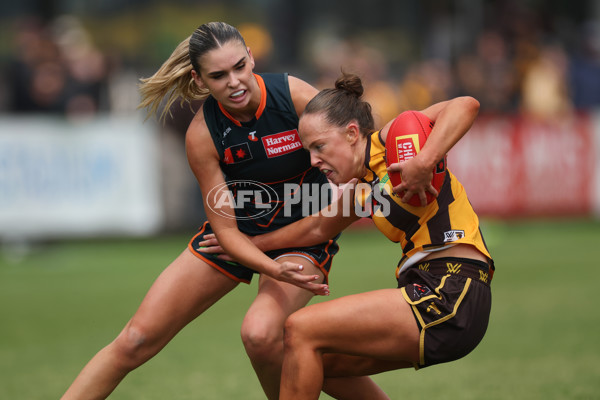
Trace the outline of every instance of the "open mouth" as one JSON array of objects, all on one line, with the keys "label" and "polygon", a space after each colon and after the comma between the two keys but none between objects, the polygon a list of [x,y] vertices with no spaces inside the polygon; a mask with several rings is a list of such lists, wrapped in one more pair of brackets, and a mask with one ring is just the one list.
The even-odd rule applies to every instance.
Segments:
[{"label": "open mouth", "polygon": [[239,90],[235,92],[233,92],[230,96],[230,98],[235,100],[240,98],[244,96],[246,92],[245,90]]}]

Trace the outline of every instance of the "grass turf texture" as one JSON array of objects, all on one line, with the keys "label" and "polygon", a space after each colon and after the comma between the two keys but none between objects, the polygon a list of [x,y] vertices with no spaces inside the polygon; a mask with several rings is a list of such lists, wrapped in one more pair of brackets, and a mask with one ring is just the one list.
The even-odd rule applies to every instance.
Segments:
[{"label": "grass turf texture", "polygon": [[[497,270],[494,280],[492,316],[487,335],[477,349],[464,359],[418,371],[410,370],[392,371],[374,377],[392,398],[484,399],[600,399],[600,316],[594,294],[600,279],[600,221],[558,220],[548,221],[483,222],[484,235],[496,260]],[[25,253],[4,246],[0,258],[0,399],[57,399],[90,357],[114,337],[132,314],[155,277],[185,247],[187,236],[145,239],[68,241],[34,246]],[[264,399],[262,392],[238,336],[241,320],[256,291],[254,282],[250,287],[242,285],[182,331],[158,356],[128,376],[112,395],[110,399]],[[332,297],[394,285],[395,264],[400,255],[399,249],[375,230],[346,231],[341,240],[341,251],[336,257],[331,277]]]}]

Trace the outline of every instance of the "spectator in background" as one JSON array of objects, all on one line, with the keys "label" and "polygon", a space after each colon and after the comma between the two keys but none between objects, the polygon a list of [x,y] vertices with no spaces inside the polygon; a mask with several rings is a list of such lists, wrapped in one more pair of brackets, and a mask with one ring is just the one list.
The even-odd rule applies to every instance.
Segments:
[{"label": "spectator in background", "polygon": [[589,21],[584,23],[576,36],[576,46],[574,46],[574,52],[569,64],[569,81],[571,89],[572,100],[576,108],[581,109],[588,109],[600,106],[600,22],[594,21]]},{"label": "spectator in background", "polygon": [[529,66],[525,72],[522,83],[521,110],[524,115],[542,119],[561,118],[571,114],[573,109],[569,94],[567,79],[568,69],[567,57],[562,47],[553,45],[543,47],[536,58]]},{"label": "spectator in background", "polygon": [[10,94],[9,99],[9,111],[18,112],[60,112],[64,110],[67,73],[60,59],[59,50],[55,42],[48,38],[48,29],[35,19],[30,19],[19,23],[15,39],[16,54],[15,59],[9,68],[9,77],[8,81]]},{"label": "spectator in background", "polygon": [[449,63],[441,59],[427,59],[409,66],[408,71],[405,75],[400,85],[399,98],[400,96],[400,105],[398,109],[407,109],[418,110],[426,108],[430,104],[439,102],[448,98],[453,91],[453,78],[451,69]]},{"label": "spectator in background", "polygon": [[102,109],[108,108],[103,99],[108,77],[107,63],[104,56],[92,42],[87,32],[76,18],[65,16],[57,19],[47,25],[35,19],[27,19],[19,24],[15,38],[16,57],[9,69],[9,111],[17,113],[47,113],[60,114],[70,117],[77,117],[94,115]]},{"label": "spectator in background", "polygon": [[476,97],[480,101],[482,109],[488,112],[509,112],[514,109],[516,98],[516,77],[513,63],[508,52],[508,45],[501,34],[495,31],[487,31],[477,38],[475,52],[467,52],[459,56],[456,65],[456,81],[458,93]]}]

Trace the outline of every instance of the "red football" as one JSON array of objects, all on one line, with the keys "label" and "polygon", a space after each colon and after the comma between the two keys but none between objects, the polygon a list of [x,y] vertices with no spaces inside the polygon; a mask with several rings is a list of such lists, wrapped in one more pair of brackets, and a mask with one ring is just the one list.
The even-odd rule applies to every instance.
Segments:
[{"label": "red football", "polygon": [[[405,111],[395,118],[389,130],[386,140],[386,165],[388,166],[394,163],[402,162],[410,159],[418,154],[425,144],[434,124],[428,117],[417,111]],[[439,193],[444,181],[446,173],[446,156],[434,168],[433,173],[432,184]],[[393,186],[399,185],[402,181],[400,172],[390,172],[389,177]],[[413,195],[408,203],[414,206],[422,206],[418,195]],[[426,191],[427,201],[427,205],[436,198]]]}]

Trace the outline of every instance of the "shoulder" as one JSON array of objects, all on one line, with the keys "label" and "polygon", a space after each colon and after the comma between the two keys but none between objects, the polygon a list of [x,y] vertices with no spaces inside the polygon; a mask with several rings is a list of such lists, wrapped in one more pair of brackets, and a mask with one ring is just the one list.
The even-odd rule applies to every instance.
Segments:
[{"label": "shoulder", "polygon": [[288,78],[289,85],[291,97],[295,108],[298,115],[301,115],[306,105],[318,92],[316,88],[310,84],[300,79],[290,75]]},{"label": "shoulder", "polygon": [[203,110],[204,109],[204,105],[195,115],[187,129],[185,138],[186,144],[186,149],[190,160],[197,158],[209,156],[213,156],[218,159],[218,155],[212,140],[208,126],[207,126]]},{"label": "shoulder", "polygon": [[388,133],[392,124],[394,120],[392,120],[387,123],[384,126],[379,132],[378,135],[380,140],[384,145],[387,139]]}]

